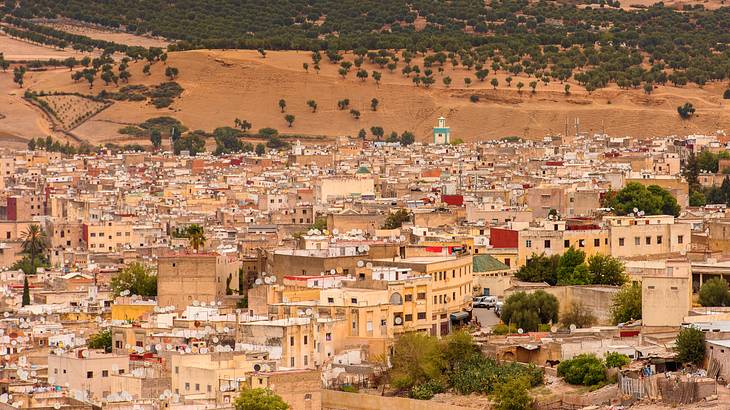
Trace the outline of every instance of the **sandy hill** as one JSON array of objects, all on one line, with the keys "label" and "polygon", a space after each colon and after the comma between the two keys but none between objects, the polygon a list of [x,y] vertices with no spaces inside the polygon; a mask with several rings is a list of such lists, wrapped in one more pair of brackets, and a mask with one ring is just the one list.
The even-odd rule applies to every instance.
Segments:
[{"label": "sandy hill", "polygon": [[[401,63],[394,74],[365,62],[364,69],[382,71],[382,82],[378,85],[370,78],[363,82],[355,77],[355,69],[343,80],[337,73],[338,66],[323,59],[320,74],[313,71],[309,52],[270,52],[263,59],[254,51],[226,51],[199,50],[170,54],[167,64],[180,69],[178,81],[186,91],[169,109],[157,109],[146,103],[118,102],[72,131],[77,135],[92,142],[128,142],[130,137],[118,135],[118,129],[126,125],[139,123],[153,116],[168,115],[176,117],[191,129],[211,130],[220,126],[232,126],[235,117],[253,122],[253,128],[273,127],[284,133],[334,136],[355,135],[362,128],[381,125],[386,132],[412,130],[420,140],[429,141],[431,129],[440,115],[446,116],[454,137],[468,141],[513,136],[540,138],[549,133],[563,133],[567,121],[572,134],[575,121],[579,119],[581,131],[596,132],[603,130],[612,135],[647,136],[717,132],[730,123],[730,112],[721,96],[726,84],[711,84],[702,89],[695,86],[658,88],[649,97],[640,90],[620,90],[614,86],[589,95],[578,84],[572,84],[570,95],[565,95],[562,84],[539,85],[534,95],[527,85],[535,78],[516,76],[508,88],[503,73],[496,74],[500,84],[495,91],[489,83],[495,76],[492,71],[485,82],[476,81],[473,70],[447,65],[443,74],[435,72],[436,84],[429,89],[414,86],[411,80],[400,74]],[[17,107],[24,107],[17,115],[10,109],[0,121],[0,139],[3,133],[23,137],[45,135],[47,129],[37,111],[29,108],[18,97],[23,94],[12,82],[12,73],[0,74],[0,98]],[[60,70],[29,74],[28,88],[39,91],[71,91],[96,94],[103,89],[114,90],[114,85],[106,87],[99,79],[90,90],[87,83],[73,83],[68,70]],[[163,63],[153,65],[151,77],[142,73],[143,62],[131,64],[132,84],[153,85],[165,81]],[[681,121],[675,108],[686,101],[692,102],[698,111],[690,121]],[[348,111],[338,110],[337,101],[348,98],[351,106],[361,112],[361,119],[355,120]],[[287,102],[287,112],[297,117],[290,129],[276,103],[282,98]],[[311,99],[316,100],[318,108],[314,114],[305,103]],[[441,79],[444,75],[453,78],[452,86],[446,89]],[[370,111],[371,98],[381,101],[377,111]],[[468,75],[475,81],[467,89],[462,80]],[[515,87],[518,81],[526,84],[520,94]],[[479,103],[470,102],[470,95],[480,95]],[[308,74],[302,67],[304,62],[311,64]],[[22,128],[13,120],[24,120]]]}]

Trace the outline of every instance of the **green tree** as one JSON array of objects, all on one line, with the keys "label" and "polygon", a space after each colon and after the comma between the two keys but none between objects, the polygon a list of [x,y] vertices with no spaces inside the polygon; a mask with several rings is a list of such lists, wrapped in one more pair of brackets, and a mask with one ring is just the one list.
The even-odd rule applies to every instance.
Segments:
[{"label": "green tree", "polygon": [[278,105],[281,111],[281,113],[284,113],[286,108],[286,102],[284,99],[280,99],[278,102]]},{"label": "green tree", "polygon": [[529,394],[528,390],[530,385],[526,378],[521,377],[511,378],[495,385],[493,396],[493,408],[496,410],[527,410],[532,408],[532,399]]},{"label": "green tree", "polygon": [[529,294],[522,292],[518,292],[511,295],[506,299],[502,308],[501,318],[503,322],[516,325],[526,331],[537,331],[540,324],[556,323],[558,319],[559,304],[556,297],[541,290]]},{"label": "green tree", "polygon": [[703,283],[699,291],[699,303],[705,307],[721,307],[730,305],[730,291],[728,283],[724,278],[713,278]]},{"label": "green tree", "polygon": [[14,76],[13,81],[18,84],[20,88],[23,88],[24,82],[24,77],[27,70],[25,66],[17,66],[13,71]]},{"label": "green tree", "polygon": [[376,112],[379,104],[379,100],[377,98],[373,98],[371,101],[371,110]]},{"label": "green tree", "polygon": [[518,94],[519,92],[521,95],[521,91],[524,86],[524,83],[520,81],[520,82],[517,83],[516,86],[518,90]]},{"label": "green tree", "polygon": [[190,247],[194,249],[197,253],[199,249],[205,245],[206,239],[203,227],[197,224],[192,224],[187,228],[188,233],[189,243]]},{"label": "green tree", "polygon": [[452,81],[451,77],[447,76],[446,76],[442,78],[442,80],[443,84],[448,88],[449,88],[452,82]]},{"label": "green tree", "polygon": [[412,145],[415,141],[415,136],[412,132],[408,131],[405,131],[401,134],[400,139],[400,143],[405,146]]},{"label": "green tree", "polygon": [[115,297],[123,293],[122,292],[127,291],[132,295],[152,297],[157,295],[157,277],[150,268],[138,262],[133,262],[125,267],[116,275],[110,280],[110,287]]},{"label": "green tree", "polygon": [[592,281],[587,267],[584,263],[585,259],[585,253],[581,250],[577,250],[571,246],[571,247],[562,254],[558,263],[558,270],[557,275],[558,285],[577,285],[590,284]]},{"label": "green tree", "polygon": [[636,182],[630,182],[621,190],[617,192],[608,205],[613,208],[615,213],[619,215],[626,215],[633,212],[634,208],[645,213],[647,215],[659,215],[664,214],[668,215],[679,216],[680,208],[676,200],[667,190],[655,185],[651,185],[648,187]]},{"label": "green tree", "polygon": [[323,215],[316,217],[314,223],[311,227],[311,229],[316,229],[322,231],[326,230],[327,228],[327,217]]},{"label": "green tree", "polygon": [[293,123],[295,120],[295,116],[291,114],[287,114],[286,116],[285,114],[285,120],[288,124],[289,127],[292,127]]},{"label": "green tree", "polygon": [[265,145],[262,143],[258,143],[255,148],[255,152],[257,156],[261,156],[264,155],[265,151]]},{"label": "green tree", "polygon": [[678,113],[682,120],[683,119],[688,119],[692,117],[693,116],[695,112],[695,108],[694,108],[692,103],[686,102],[682,105],[677,107],[677,109]]},{"label": "green tree", "polygon": [[28,280],[27,275],[24,275],[23,289],[22,298],[22,302],[21,306],[27,306],[31,304],[31,302],[29,284]]},{"label": "green tree", "polygon": [[409,388],[431,381],[441,381],[446,363],[439,345],[438,341],[435,337],[418,332],[408,332],[399,337],[394,344],[391,360],[392,367],[390,376],[392,385],[397,388]]},{"label": "green tree", "polygon": [[161,132],[157,129],[153,129],[150,133],[150,140],[152,144],[155,149],[159,149],[161,147],[162,143],[162,136]]},{"label": "green tree", "polygon": [[494,90],[496,90],[499,84],[499,82],[497,78],[492,78],[490,82],[493,87]]},{"label": "green tree", "polygon": [[693,327],[686,327],[681,329],[676,338],[675,343],[675,349],[677,353],[677,359],[682,363],[698,365],[701,365],[705,356],[705,333],[698,329]]},{"label": "green tree", "polygon": [[317,104],[315,100],[308,100],[307,103],[308,107],[309,106],[313,113],[316,112],[317,108]]},{"label": "green tree", "polygon": [[607,380],[605,363],[599,358],[593,354],[582,354],[571,359],[562,361],[558,366],[557,372],[559,377],[563,377],[566,382],[570,384],[577,385],[593,386],[604,382]]},{"label": "green tree", "polygon": [[48,246],[46,234],[38,224],[31,224],[21,233],[22,241],[21,246],[25,254],[29,256],[30,260],[31,270],[30,274],[36,274],[36,258],[44,253]]},{"label": "green tree", "polygon": [[165,68],[165,76],[171,81],[175,79],[179,75],[179,71],[178,68],[169,66]]},{"label": "green tree", "polygon": [[372,126],[370,130],[372,134],[372,135],[376,137],[378,141],[384,136],[384,130],[382,127],[378,126]]},{"label": "green tree", "polygon": [[631,360],[627,355],[616,352],[607,352],[605,361],[607,368],[620,368],[624,366],[629,364]]},{"label": "green tree", "polygon": [[588,258],[588,269],[590,272],[592,279],[592,284],[620,286],[627,282],[628,278],[625,272],[624,265],[622,261],[609,255],[595,254]]},{"label": "green tree", "polygon": [[612,305],[610,310],[613,323],[616,324],[627,322],[631,320],[638,320],[642,318],[642,292],[641,287],[637,284],[625,284],[614,296],[612,300]]},{"label": "green tree", "polygon": [[587,328],[592,326],[597,323],[597,319],[589,309],[579,302],[573,302],[570,306],[560,317],[560,323],[564,326],[569,327],[570,325],[574,325],[578,328]]},{"label": "green tree", "polygon": [[87,344],[89,348],[94,349],[103,349],[109,354],[112,350],[112,337],[111,328],[106,328],[108,329],[101,330],[95,334],[90,336]]},{"label": "green tree", "polygon": [[31,138],[27,144],[29,152],[30,151],[35,151],[36,147],[36,140]]},{"label": "green tree", "polygon": [[384,229],[396,229],[401,227],[404,222],[410,221],[411,216],[407,210],[403,209],[399,209],[398,211],[394,212],[388,214],[382,227]]},{"label": "green tree", "polygon": [[269,390],[261,388],[251,389],[246,388],[242,390],[240,395],[234,402],[234,406],[235,410],[285,410],[289,409],[289,406],[281,397]]},{"label": "green tree", "polygon": [[194,156],[200,153],[205,151],[205,141],[203,136],[197,133],[191,132],[173,142],[173,150],[176,155],[178,155],[183,151],[188,151],[191,156]]},{"label": "green tree", "polygon": [[516,278],[522,281],[531,282],[545,282],[552,286],[557,284],[557,276],[558,264],[560,259],[560,255],[555,255],[547,256],[543,253],[539,255],[533,253],[531,257],[527,259],[526,264],[521,267],[515,274]]}]

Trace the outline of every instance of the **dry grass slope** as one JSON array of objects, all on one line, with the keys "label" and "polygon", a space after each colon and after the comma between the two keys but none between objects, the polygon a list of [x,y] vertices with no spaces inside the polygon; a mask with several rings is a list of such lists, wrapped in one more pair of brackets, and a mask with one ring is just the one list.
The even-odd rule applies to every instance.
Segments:
[{"label": "dry grass slope", "polygon": [[[660,87],[649,97],[640,90],[621,90],[613,86],[588,95],[578,84],[572,84],[571,94],[565,95],[562,84],[539,85],[533,94],[527,85],[533,79],[515,75],[510,86],[505,82],[506,74],[490,72],[485,83],[474,79],[474,71],[447,65],[443,74],[435,73],[436,84],[429,89],[414,86],[411,80],[400,74],[401,62],[394,74],[365,62],[364,69],[382,71],[382,82],[377,86],[370,76],[365,82],[357,79],[353,71],[344,79],[337,74],[338,66],[323,60],[320,73],[303,71],[302,63],[312,63],[308,52],[270,52],[263,59],[254,51],[198,50],[171,54],[166,64],[180,69],[178,81],[185,91],[168,109],[157,109],[147,103],[133,102],[118,102],[75,129],[76,134],[94,143],[134,141],[128,136],[120,136],[117,131],[125,125],[137,124],[153,116],[168,115],[176,117],[191,129],[211,130],[220,126],[232,126],[235,117],[253,122],[253,128],[274,127],[285,133],[335,136],[356,134],[362,128],[369,130],[371,126],[382,126],[386,132],[412,130],[420,140],[428,142],[431,128],[439,116],[444,115],[452,129],[453,136],[467,141],[515,136],[539,138],[552,133],[563,133],[566,122],[573,125],[578,117],[582,131],[641,137],[649,136],[717,132],[730,124],[730,111],[721,96],[726,85],[717,83],[704,86]],[[96,94],[103,89],[112,91],[117,88],[97,81],[91,90],[86,83],[73,84],[67,69],[29,74],[28,88],[38,91],[60,91]],[[149,77],[142,73],[143,62],[131,64],[132,84],[155,85],[165,81],[163,63],[156,62]],[[698,111],[690,121],[681,121],[675,108],[686,101],[692,102]],[[0,74],[0,96],[19,91],[12,83],[11,73]],[[339,110],[336,102],[345,98],[350,99],[350,107],[361,111],[360,119],[354,119],[347,110]],[[276,103],[283,98],[287,103],[287,113],[297,117],[290,129]],[[310,99],[317,100],[318,109],[314,114],[305,102]],[[372,97],[381,101],[376,112],[369,109]],[[449,75],[453,81],[449,89],[442,84],[442,77]],[[495,76],[500,82],[495,91],[489,82]],[[480,95],[479,103],[470,102],[470,95]],[[474,81],[466,88],[463,79],[468,76]],[[526,85],[520,93],[515,86],[519,81]],[[2,128],[8,119],[0,121],[0,131],[10,131]],[[26,137],[24,133],[9,133]]]}]

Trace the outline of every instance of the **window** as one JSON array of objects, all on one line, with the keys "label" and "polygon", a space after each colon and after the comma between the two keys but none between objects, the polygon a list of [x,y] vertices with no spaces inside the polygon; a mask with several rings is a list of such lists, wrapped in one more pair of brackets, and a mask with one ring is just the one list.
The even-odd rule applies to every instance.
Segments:
[{"label": "window", "polygon": [[326,341],[330,341],[332,340],[332,336],[331,333],[326,333]]},{"label": "window", "polygon": [[304,366],[307,366],[308,364],[308,357],[309,356],[305,355],[303,357],[303,362]]},{"label": "window", "polygon": [[179,374],[179,367],[177,366],[175,366],[175,374]]},{"label": "window", "polygon": [[334,303],[334,298],[332,297],[328,297],[328,303]]},{"label": "window", "polygon": [[290,337],[290,346],[294,346],[294,337],[292,337],[294,336]]},{"label": "window", "polygon": [[303,344],[306,345],[308,344],[308,336],[306,335],[304,335],[303,340]]},{"label": "window", "polygon": [[410,294],[406,294],[404,297],[406,302],[411,302],[412,300],[412,295]]},{"label": "window", "polygon": [[212,392],[212,387],[211,385],[207,385],[207,392],[210,393]]},{"label": "window", "polygon": [[195,391],[200,391],[200,385],[201,384],[197,383],[195,385]]},{"label": "window", "polygon": [[504,260],[504,264],[509,267],[511,267],[511,259],[509,258],[505,258]]},{"label": "window", "polygon": [[683,235],[679,235],[677,238],[677,243],[679,244],[683,244],[683,237],[684,239]]},{"label": "window", "polygon": [[532,244],[532,241],[531,240],[527,240],[525,241],[525,245],[527,248],[531,248]]},{"label": "window", "polygon": [[413,320],[412,317],[414,316],[411,314],[406,314],[405,317],[405,321],[409,322]]},{"label": "window", "polygon": [[550,240],[545,240],[544,243],[544,248],[548,249],[551,248],[551,244]]},{"label": "window", "polygon": [[636,246],[642,245],[641,244],[640,237],[636,236],[638,237],[633,238],[635,239],[634,241]]},{"label": "window", "polygon": [[594,247],[599,247],[600,245],[600,239],[596,238],[595,240],[594,238]]},{"label": "window", "polygon": [[564,240],[564,246],[565,248],[569,248],[570,246],[570,241],[568,240]]},{"label": "window", "polygon": [[624,246],[624,238],[619,238],[619,246]]},{"label": "window", "polygon": [[295,359],[296,358],[292,357],[290,359],[290,367],[295,367]]},{"label": "window", "polygon": [[651,245],[651,237],[646,235],[645,240],[646,245]]},{"label": "window", "polygon": [[357,298],[351,298],[351,303],[353,304],[357,304],[358,302],[357,303]]},{"label": "window", "polygon": [[311,393],[306,393],[304,396],[304,400],[309,401],[307,400],[311,400],[312,396],[311,397]]},{"label": "window", "polygon": [[188,391],[190,390],[190,383],[186,382],[185,385],[185,390]]},{"label": "window", "polygon": [[109,374],[108,370],[102,370],[102,377],[105,378],[109,376]]},{"label": "window", "polygon": [[426,293],[424,292],[419,292],[417,295],[417,299],[420,300],[425,300],[426,296]]},{"label": "window", "polygon": [[417,319],[420,320],[425,320],[426,318],[426,313],[424,312],[418,312],[417,315]]},{"label": "window", "polygon": [[660,235],[656,237],[656,243],[658,244],[662,244],[662,239],[663,239],[661,235]]},{"label": "window", "polygon": [[122,341],[118,340],[115,343],[116,348],[117,348],[121,349],[122,347]]},{"label": "window", "polygon": [[89,379],[93,378],[93,371],[88,371],[87,374],[87,379]]}]

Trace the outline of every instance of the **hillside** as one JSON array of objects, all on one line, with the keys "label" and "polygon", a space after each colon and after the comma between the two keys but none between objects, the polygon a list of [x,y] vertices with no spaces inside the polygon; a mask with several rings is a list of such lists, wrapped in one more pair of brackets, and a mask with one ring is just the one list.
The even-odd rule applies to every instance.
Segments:
[{"label": "hillside", "polygon": [[[373,126],[382,126],[386,132],[412,130],[421,141],[427,141],[432,127],[440,115],[446,116],[454,137],[469,141],[515,135],[538,139],[550,133],[563,133],[567,119],[573,134],[575,119],[579,118],[581,131],[598,132],[604,129],[611,135],[647,136],[714,132],[723,129],[730,119],[730,112],[721,98],[722,84],[710,84],[701,89],[693,85],[681,87],[658,87],[651,96],[638,89],[622,90],[612,86],[589,95],[574,83],[568,96],[559,82],[539,86],[534,94],[526,87],[518,93],[515,83],[532,81],[525,76],[514,76],[511,87],[506,87],[505,74],[492,75],[484,82],[475,81],[469,88],[464,87],[463,76],[473,76],[473,69],[446,67],[444,74],[434,74],[438,79],[448,75],[454,80],[448,89],[440,80],[429,89],[414,86],[410,78],[383,70],[381,83],[377,86],[371,77],[361,82],[352,72],[344,79],[338,75],[338,65],[323,62],[320,73],[306,72],[301,65],[311,59],[308,52],[269,52],[265,59],[253,51],[223,51],[197,50],[170,54],[167,65],[180,68],[180,76],[176,80],[184,89],[182,96],[173,103],[170,109],[157,109],[144,102],[117,102],[74,130],[75,134],[94,143],[130,142],[134,139],[117,133],[125,125],[138,124],[151,117],[166,115],[175,116],[189,128],[210,131],[219,126],[232,126],[236,117],[252,122],[254,130],[265,127],[277,128],[281,133],[323,135],[356,135],[361,128],[368,130]],[[29,74],[27,89],[39,91],[61,91],[97,94],[104,89],[112,91],[118,88],[97,80],[91,90],[85,82],[73,83],[67,69]],[[151,76],[144,76],[141,63],[131,63],[132,84],[154,85],[165,81],[163,63],[154,64]],[[693,119],[681,121],[675,108],[686,101],[692,102],[698,111]],[[277,104],[282,97],[287,103],[287,112],[296,116],[293,126],[289,129]],[[1,95],[18,90],[9,79],[12,74],[0,74]],[[338,110],[338,100],[350,99],[350,107],[362,112],[359,120],[354,119],[347,110]],[[318,110],[314,114],[305,102],[311,99],[317,102]],[[380,103],[375,113],[370,108],[371,98],[377,98]],[[21,115],[12,113],[8,117],[28,118],[27,106]],[[497,77],[499,85],[495,91],[488,80]],[[479,103],[470,102],[470,95],[480,95]],[[9,120],[0,120],[0,133]],[[366,63],[368,71],[379,69]]]}]

